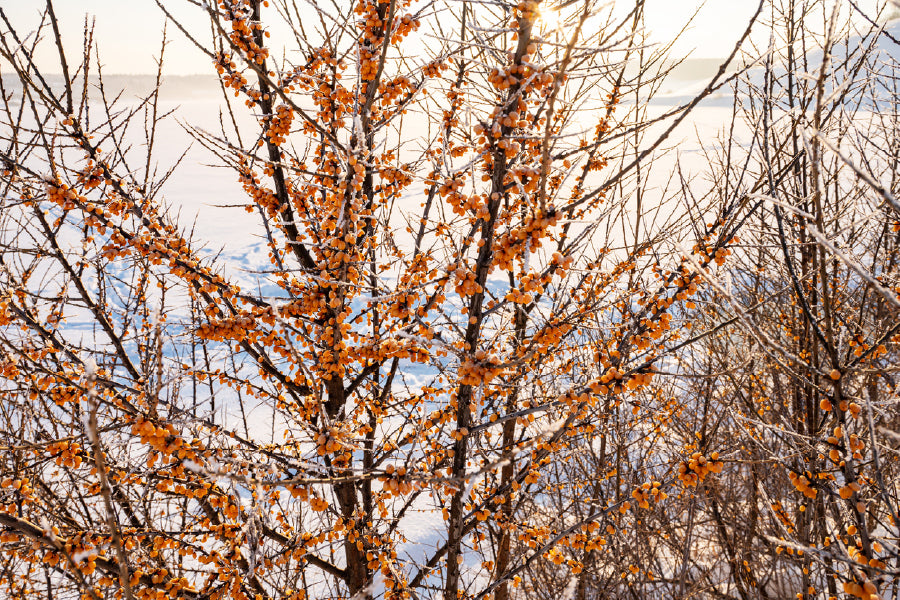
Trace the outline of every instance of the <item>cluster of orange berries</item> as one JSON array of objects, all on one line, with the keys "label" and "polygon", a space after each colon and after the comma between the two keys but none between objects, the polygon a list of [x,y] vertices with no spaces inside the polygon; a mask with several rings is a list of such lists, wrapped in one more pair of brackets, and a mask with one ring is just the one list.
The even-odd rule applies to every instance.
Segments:
[{"label": "cluster of orange berries", "polygon": [[359,43],[364,44],[368,42],[375,45],[381,41],[381,35],[384,22],[379,15],[379,2],[374,2],[367,0],[357,4],[354,11],[361,18],[357,21],[357,25],[362,29],[362,35]]},{"label": "cluster of orange berries", "polygon": [[12,531],[5,531],[0,533],[0,543],[16,543],[20,541],[20,536]]},{"label": "cluster of orange berries", "polygon": [[[19,374],[16,357],[5,357],[0,359],[0,377],[10,380],[11,379],[15,379]],[[3,306],[0,304],[0,313],[3,313]],[[0,325],[5,325],[2,321],[2,317],[0,317]]]},{"label": "cluster of orange berries", "polygon": [[374,80],[378,71],[378,62],[376,53],[366,48],[360,48],[359,52],[360,60],[360,79],[364,82],[362,86],[366,86],[366,82]]},{"label": "cluster of orange berries", "polygon": [[92,161],[89,161],[86,167],[78,175],[78,181],[86,191],[100,186],[105,180],[105,174],[103,168]]},{"label": "cluster of orange berries", "polygon": [[477,386],[483,383],[487,384],[503,371],[498,367],[499,363],[499,358],[493,355],[488,355],[484,350],[480,349],[474,355],[475,360],[465,360],[460,365],[458,373],[460,384]]},{"label": "cluster of orange berries", "polygon": [[[0,488],[5,489],[11,489],[16,491],[21,497],[28,498],[32,495],[34,490],[28,477],[23,477],[19,478],[7,478],[0,482]],[[7,511],[12,514],[16,514],[17,508],[15,504],[11,504],[6,507]]]},{"label": "cluster of orange berries", "polygon": [[[524,0],[516,6],[515,14],[518,21],[531,22],[536,20],[538,16],[539,4],[539,0]],[[518,22],[512,26],[518,27]]]},{"label": "cluster of orange berries", "polygon": [[476,275],[474,271],[468,269],[463,265],[459,265],[452,271],[454,279],[455,292],[461,297],[465,297],[474,295],[483,291],[482,286],[476,282]]},{"label": "cluster of orange berries", "polygon": [[293,118],[293,110],[288,104],[280,104],[275,110],[275,114],[271,119],[266,134],[272,144],[279,146],[285,142],[286,136],[290,134],[291,125]]},{"label": "cluster of orange berries", "polygon": [[660,502],[668,497],[666,493],[661,488],[661,482],[657,481],[650,483],[645,483],[633,490],[631,495],[637,502],[639,507],[645,509],[651,508],[649,502],[652,498],[656,502]]},{"label": "cluster of orange berries", "polygon": [[488,75],[488,82],[498,90],[505,90],[516,85],[527,76],[532,74],[533,70],[530,66],[524,65],[511,65],[507,67],[494,67]]},{"label": "cluster of orange berries", "polygon": [[533,298],[531,294],[523,292],[517,288],[512,290],[505,295],[505,300],[513,303],[525,305],[532,303]]},{"label": "cluster of orange berries", "polygon": [[232,340],[241,342],[249,338],[253,342],[258,336],[259,332],[255,329],[257,324],[255,319],[249,315],[240,315],[232,318],[213,321],[202,324],[195,331],[196,335],[202,339],[217,341],[221,341]]},{"label": "cluster of orange berries", "polygon": [[413,307],[416,303],[417,297],[415,293],[398,293],[396,299],[388,304],[387,310],[389,315],[394,318],[404,320],[409,318],[413,313]]},{"label": "cluster of orange berries", "polygon": [[[704,263],[714,261],[717,265],[722,266],[725,262],[727,257],[732,254],[732,250],[724,246],[717,247],[710,245],[695,244],[693,248],[694,253],[704,259]],[[727,243],[732,244],[739,243],[739,238],[734,237]]]},{"label": "cluster of orange berries", "polygon": [[238,519],[240,515],[240,507],[235,501],[228,496],[224,495],[214,494],[209,496],[208,503],[212,508],[220,509],[225,518],[234,521]]},{"label": "cluster of orange berries", "polygon": [[100,256],[109,261],[113,261],[121,257],[131,254],[132,249],[128,247],[128,239],[118,231],[113,231],[108,242],[104,244],[100,251]]},{"label": "cluster of orange berries", "polygon": [[838,489],[839,494],[842,499],[847,500],[851,499],[854,493],[857,493],[861,491],[861,487],[859,483],[855,481],[852,481]]},{"label": "cluster of orange berries", "polygon": [[384,166],[379,169],[379,175],[381,179],[381,185],[376,188],[375,192],[385,198],[398,195],[400,191],[409,186],[414,181],[407,166],[397,168],[389,166]]},{"label": "cluster of orange berries", "polygon": [[524,484],[529,485],[536,484],[540,479],[540,472],[535,469],[530,469],[524,480]]},{"label": "cluster of orange berries", "polygon": [[[509,129],[518,128],[524,128],[529,126],[532,117],[528,110],[527,105],[520,97],[518,101],[512,108],[500,107],[495,107],[492,112],[493,123]],[[476,127],[476,133],[484,133]]]},{"label": "cluster of orange berries", "polygon": [[[13,318],[13,314],[10,308],[10,298],[0,298],[0,326],[4,326],[8,325],[12,322]],[[7,361],[8,363],[12,363],[12,361]]]},{"label": "cluster of orange berries", "polygon": [[559,213],[551,207],[544,211],[538,208],[533,215],[528,216],[520,226],[511,229],[498,239],[493,261],[499,268],[506,270],[511,269],[513,260],[526,246],[531,253],[535,252],[542,246],[542,240],[546,235],[547,231],[559,221]]},{"label": "cluster of orange berries", "polygon": [[491,510],[486,508],[482,508],[474,512],[475,517],[478,522],[485,522],[490,518],[492,514]]},{"label": "cluster of orange berries", "polygon": [[[520,194],[531,194],[537,191],[538,185],[540,181],[540,169],[537,165],[519,164],[515,164],[509,171],[509,178],[514,183]],[[512,206],[507,213],[510,217],[518,212],[518,207],[514,208]],[[509,185],[509,180],[504,184]]]},{"label": "cluster of orange berries", "polygon": [[222,54],[220,58],[216,61],[216,68],[221,77],[221,81],[224,87],[230,89],[234,89],[234,95],[238,96],[241,90],[246,88],[248,81],[246,77],[240,73],[236,71],[236,63],[231,59],[229,54]]},{"label": "cluster of orange berries", "polygon": [[[780,501],[776,501],[770,505],[773,511],[789,533],[793,533],[795,526],[786,513],[782,504]],[[826,539],[826,546],[827,544],[827,537]]]},{"label": "cluster of orange berries", "polygon": [[[266,210],[268,216],[273,217],[278,213],[281,208],[279,201],[273,191],[261,185],[260,179],[245,165],[241,165],[239,179],[245,192],[252,198],[254,203]],[[248,205],[248,213],[253,211],[252,205]]]},{"label": "cluster of orange berries", "polygon": [[447,100],[449,101],[449,108],[444,110],[442,116],[442,124],[444,129],[448,130],[459,125],[459,121],[457,115],[462,107],[465,96],[464,91],[455,85],[451,85],[449,89],[446,93]]},{"label": "cluster of orange berries", "polygon": [[[633,391],[646,386],[650,384],[654,376],[653,372],[649,372],[638,373],[634,373],[628,380],[626,384],[626,388]],[[637,414],[637,408],[636,406],[633,413]]]},{"label": "cluster of orange berries", "polygon": [[[861,413],[861,406],[855,402],[849,402],[846,400],[841,400],[838,405],[839,410],[842,412],[850,412],[851,417],[858,419]],[[820,402],[820,408],[825,411],[831,412],[834,408],[833,404],[829,398],[823,398]],[[832,372],[837,374],[837,369]],[[836,379],[833,375],[831,379]],[[837,377],[840,377],[839,372]]]},{"label": "cluster of orange berries", "polygon": [[380,569],[382,577],[382,583],[386,589],[384,598],[387,600],[405,600],[411,597],[406,589],[408,583],[405,577],[401,576],[398,578],[398,571],[395,566],[397,555],[396,549],[385,549],[376,553],[372,551],[367,551],[366,556],[368,563],[368,568],[372,570]]},{"label": "cluster of orange berries", "polygon": [[156,425],[148,419],[139,417],[132,426],[131,430],[132,434],[140,437],[141,443],[149,446],[166,457],[177,452],[179,458],[196,459],[196,454],[189,446],[185,447],[184,440],[170,422],[164,426]]},{"label": "cluster of orange berries", "polygon": [[574,262],[574,257],[568,255],[564,255],[559,252],[554,252],[551,257],[551,264],[558,270],[565,271],[571,268],[571,266]]},{"label": "cluster of orange berries", "polygon": [[659,317],[655,319],[642,318],[640,323],[640,327],[633,340],[633,344],[640,350],[644,350],[648,348],[652,345],[652,340],[659,340],[670,328],[672,317],[668,312],[664,312],[673,302],[673,297],[659,299],[651,308],[651,312]]},{"label": "cluster of orange berries", "polygon": [[455,429],[450,432],[450,437],[455,441],[459,441],[466,437],[469,433],[469,427],[460,427],[459,429]]},{"label": "cluster of orange berries", "polygon": [[383,81],[379,86],[380,97],[379,101],[382,106],[388,106],[409,89],[410,93],[413,89],[412,83],[408,77],[404,76],[400,76],[390,81]]},{"label": "cluster of orange berries", "polygon": [[[861,541],[858,537],[853,539],[854,544],[850,544],[851,539],[843,538],[847,547],[848,555],[859,564],[877,569],[885,569],[886,565],[883,561],[876,558],[869,558],[863,553]],[[884,551],[879,541],[872,541],[872,551],[876,553]],[[848,536],[855,536],[858,531],[856,525],[850,525],[847,529]]]},{"label": "cluster of orange berries", "polygon": [[594,521],[581,525],[582,531],[565,537],[561,540],[560,544],[577,550],[584,550],[588,552],[602,548],[607,542],[606,538],[595,534],[600,528],[600,524]]},{"label": "cluster of orange berries", "polygon": [[390,496],[398,496],[405,495],[413,491],[414,487],[413,483],[406,479],[407,471],[405,466],[396,467],[392,464],[388,464],[385,469],[386,475],[379,478],[383,485],[383,489]]},{"label": "cluster of orange berries", "polygon": [[322,512],[326,510],[329,505],[328,501],[323,498],[319,496],[315,496],[310,499],[310,507],[313,511],[318,512]]},{"label": "cluster of orange berries", "polygon": [[808,498],[813,499],[817,497],[817,490],[812,487],[812,480],[815,477],[808,471],[803,474],[800,474],[790,471],[788,475],[791,482],[798,491]]},{"label": "cluster of orange berries", "polygon": [[608,159],[604,157],[600,157],[598,158],[594,158],[589,161],[587,165],[587,170],[590,172],[595,172],[602,171],[608,164]]},{"label": "cluster of orange berries", "polygon": [[391,36],[391,43],[394,44],[399,43],[401,40],[412,32],[417,30],[420,25],[420,20],[409,14],[405,14],[395,21],[394,30]]},{"label": "cluster of orange berries", "polygon": [[522,304],[528,304],[533,301],[532,292],[539,293],[543,293],[544,289],[541,284],[541,280],[538,276],[528,273],[521,278],[519,287],[512,290],[506,294],[505,299],[510,302]]},{"label": "cluster of orange berries", "polygon": [[79,205],[87,204],[87,198],[80,194],[74,189],[70,188],[67,184],[58,182],[47,183],[45,190],[47,200],[60,206],[65,210],[75,210]]},{"label": "cluster of orange berries", "polygon": [[48,395],[58,406],[63,406],[68,403],[74,403],[80,401],[83,393],[77,387],[70,385],[59,385],[51,387],[49,390],[43,390],[49,392]]},{"label": "cluster of orange berries", "polygon": [[526,273],[519,281],[519,286],[527,292],[532,292],[543,293],[544,287],[541,283],[541,279],[533,273]]},{"label": "cluster of orange berries", "polygon": [[869,349],[869,345],[867,344],[863,335],[859,334],[850,339],[847,344],[854,349],[854,355],[858,357],[862,355],[865,351]]},{"label": "cluster of orange berries", "polygon": [[561,565],[565,563],[570,569],[573,574],[577,575],[583,570],[584,564],[572,558],[567,558],[559,547],[554,547],[544,557],[557,565]]},{"label": "cluster of orange berries", "polygon": [[477,136],[478,134],[477,142],[482,145],[487,145],[488,141],[488,138],[499,139],[503,134],[501,125],[499,121],[495,121],[489,128],[480,123],[474,126],[474,131]]},{"label": "cluster of orange berries", "polygon": [[83,462],[82,451],[80,444],[63,440],[52,444],[47,447],[47,451],[52,455],[56,457],[54,462],[59,466],[65,466],[71,468],[79,468]]},{"label": "cluster of orange berries", "polygon": [[[337,83],[333,84],[323,81],[315,86],[313,90],[313,100],[317,108],[317,116],[320,123],[329,125],[334,130],[344,127],[344,116],[346,112],[345,108],[352,105],[353,101],[351,94],[345,87]],[[310,122],[304,120],[303,127],[305,133],[317,133]],[[335,73],[334,77],[339,78],[341,73]]]},{"label": "cluster of orange berries", "polygon": [[351,156],[348,160],[350,173],[352,175],[350,183],[351,188],[357,192],[361,190],[366,174],[366,169],[364,161],[360,159],[364,157]]},{"label": "cluster of orange berries", "polygon": [[213,484],[207,480],[190,486],[179,483],[175,483],[173,491],[175,494],[189,498],[193,497],[199,499],[205,497],[210,491]]},{"label": "cluster of orange berries", "polygon": [[236,64],[229,53],[225,52],[218,52],[214,60],[215,62],[216,68],[219,74],[223,74],[226,71],[233,72],[236,68]]},{"label": "cluster of orange berries", "polygon": [[335,428],[331,427],[326,430],[327,431],[320,432],[316,439],[317,447],[317,453],[319,456],[323,456],[327,454],[332,454],[342,450],[344,446],[339,437],[339,433]]},{"label": "cluster of orange berries", "polygon": [[450,68],[446,62],[438,60],[430,62],[423,66],[422,69],[423,76],[427,78],[433,78],[438,77],[446,70]]},{"label": "cluster of orange berries", "polygon": [[[135,590],[133,595],[140,600],[164,600],[169,598],[176,597],[182,592],[187,592],[194,595],[197,591],[191,586],[187,578],[183,577],[168,579],[168,569],[160,568],[151,571],[145,575],[153,585],[161,585],[164,583],[163,589],[155,589],[148,587]],[[138,569],[131,577],[131,583],[132,587],[136,587],[141,580],[143,573]]]},{"label": "cluster of orange berries", "polygon": [[605,396],[609,394],[616,395],[622,393],[624,389],[620,382],[615,380],[602,382],[602,378],[593,380],[588,384],[592,394],[596,396]]},{"label": "cluster of orange berries", "polygon": [[440,425],[450,420],[450,414],[449,410],[436,410],[431,412],[424,422],[423,425],[423,429],[428,430],[436,425]]},{"label": "cluster of orange berries", "polygon": [[269,54],[268,49],[258,45],[253,38],[253,32],[263,30],[262,24],[252,22],[250,18],[252,14],[252,8],[246,0],[227,0],[219,2],[219,6],[225,13],[222,18],[231,23],[232,32],[229,36],[233,44],[244,52],[247,61],[262,65]]},{"label": "cluster of orange berries", "polygon": [[400,342],[393,338],[389,338],[380,342],[377,346],[377,351],[366,351],[366,347],[360,348],[359,357],[371,360],[382,360],[386,358],[396,358],[409,360],[415,363],[427,363],[429,355],[426,350],[411,342]]},{"label": "cluster of orange berries", "polygon": [[289,486],[288,489],[290,493],[293,498],[297,498],[304,502],[309,500],[310,496],[310,490],[307,486],[301,485],[295,485],[293,486]]},{"label": "cluster of orange berries", "polygon": [[302,71],[313,73],[320,68],[333,67],[338,66],[338,62],[331,50],[327,46],[323,46],[312,49],[307,64],[302,67],[298,66],[293,79],[304,78],[311,83],[315,80],[308,76],[302,76]]},{"label": "cluster of orange berries", "polygon": [[725,463],[718,461],[718,452],[712,452],[709,459],[699,452],[694,452],[688,460],[680,463],[678,477],[685,487],[696,487],[705,480],[706,476],[710,473],[720,473]]},{"label": "cluster of orange berries", "polygon": [[451,178],[447,178],[442,182],[438,188],[438,192],[442,198],[448,198],[452,201],[455,196],[465,197],[459,192],[465,183],[465,174],[460,174]]},{"label": "cluster of orange berries", "polygon": [[454,213],[464,217],[469,212],[469,221],[473,224],[479,219],[487,220],[490,214],[490,209],[486,200],[486,195],[482,194],[473,194],[471,197],[461,193],[453,192],[446,196],[447,201]]},{"label": "cluster of orange berries", "polygon": [[145,205],[138,207],[133,200],[119,196],[109,199],[106,205],[108,212],[103,205],[88,202],[86,198],[64,184],[57,182],[47,184],[47,199],[59,205],[66,211],[80,207],[86,214],[83,221],[86,225],[96,227],[99,233],[103,234],[107,225],[112,225],[109,220],[110,215],[119,215],[128,208],[140,215],[142,224],[150,229],[147,233],[135,234],[124,232],[119,228],[114,229],[109,240],[102,248],[102,255],[109,259],[129,254],[131,250],[126,246],[130,246],[148,258],[152,264],[160,264],[167,260],[175,275],[209,278],[202,286],[203,291],[215,291],[217,282],[224,284],[224,278],[204,271],[198,272],[197,263],[190,254],[189,244],[177,232],[172,225],[158,225],[155,221],[155,213],[150,207]]},{"label": "cluster of orange berries", "polygon": [[[859,439],[858,434],[851,434],[849,437],[850,452],[855,460],[863,460],[862,452],[865,448],[865,442]],[[833,435],[828,437],[825,441],[832,446],[840,446],[843,440],[843,429],[840,425],[833,429]],[[838,465],[843,466],[844,462],[842,459],[840,451],[836,448],[832,448],[829,452],[829,458]]]},{"label": "cluster of orange berries", "polygon": [[[82,562],[78,565],[78,569],[85,575],[92,575],[96,569],[96,560],[100,555],[96,552],[91,552],[86,555]],[[79,555],[84,556],[84,551],[78,553]]]},{"label": "cluster of orange berries", "polygon": [[512,160],[518,155],[521,149],[521,144],[517,141],[505,138],[502,138],[497,142],[496,147],[504,152],[504,154],[507,160]]},{"label": "cluster of orange berries", "polygon": [[610,366],[599,379],[600,384],[604,384],[614,383],[623,379],[625,375],[615,366]]},{"label": "cluster of orange berries", "polygon": [[879,595],[877,586],[871,581],[867,580],[862,584],[855,582],[844,582],[842,585],[844,593],[862,600],[881,600],[881,596]]}]

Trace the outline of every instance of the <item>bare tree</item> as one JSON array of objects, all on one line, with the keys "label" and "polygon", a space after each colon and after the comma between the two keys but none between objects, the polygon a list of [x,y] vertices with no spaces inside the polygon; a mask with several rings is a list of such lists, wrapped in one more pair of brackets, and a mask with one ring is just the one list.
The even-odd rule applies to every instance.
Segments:
[{"label": "bare tree", "polygon": [[702,409],[704,428],[699,430],[702,441],[718,449],[726,465],[721,477],[690,505],[693,527],[680,536],[686,547],[703,547],[709,555],[684,560],[689,579],[707,570],[720,592],[732,597],[894,597],[897,583],[896,393],[897,293],[897,161],[896,45],[874,14],[859,30],[827,3],[783,1],[771,6],[772,43],[763,53],[765,63],[735,87],[735,123],[714,155],[712,197],[739,198],[759,206],[745,226],[728,271],[706,279],[711,287],[702,293],[700,327],[706,337],[683,358],[683,398]]}]

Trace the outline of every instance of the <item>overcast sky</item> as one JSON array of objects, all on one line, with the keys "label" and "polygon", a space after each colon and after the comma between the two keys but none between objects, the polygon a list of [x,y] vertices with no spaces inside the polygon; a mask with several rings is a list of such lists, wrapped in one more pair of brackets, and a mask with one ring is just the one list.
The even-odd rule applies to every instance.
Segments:
[{"label": "overcast sky", "polygon": [[[54,0],[54,6],[62,27],[62,34],[69,52],[75,52],[81,45],[85,14],[96,17],[96,36],[99,41],[101,57],[107,73],[152,73],[157,69],[153,58],[159,54],[160,34],[165,18],[153,0]],[[720,57],[727,55],[742,32],[758,4],[757,0],[707,0],[682,41],[676,46],[675,53],[683,56],[689,52],[695,58]],[[648,0],[646,13],[648,30],[655,41],[664,42],[672,39],[701,3],[696,0]],[[166,73],[182,75],[211,72],[209,60],[190,44],[176,28],[170,26],[169,35],[171,42],[167,48]],[[19,31],[29,30],[37,24],[44,5],[42,0],[18,0],[5,3],[4,11]],[[165,4],[179,16],[190,29],[204,33],[209,29],[197,9],[189,10],[186,2],[167,0]],[[57,64],[53,44],[44,44],[43,52],[38,61],[48,66]],[[878,0],[861,0],[860,5],[872,8]]]}]

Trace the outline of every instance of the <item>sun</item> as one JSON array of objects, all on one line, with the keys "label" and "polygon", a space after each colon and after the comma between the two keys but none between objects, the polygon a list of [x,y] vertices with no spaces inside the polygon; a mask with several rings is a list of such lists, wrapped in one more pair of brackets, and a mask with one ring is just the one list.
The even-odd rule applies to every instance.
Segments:
[{"label": "sun", "polygon": [[558,30],[563,28],[565,20],[559,9],[548,5],[542,5],[538,10],[537,21],[553,30]]}]

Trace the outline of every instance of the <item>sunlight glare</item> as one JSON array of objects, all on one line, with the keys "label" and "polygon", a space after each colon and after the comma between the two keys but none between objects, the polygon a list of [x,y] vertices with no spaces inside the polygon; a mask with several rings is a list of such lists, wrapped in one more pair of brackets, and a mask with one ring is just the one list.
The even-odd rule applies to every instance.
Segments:
[{"label": "sunlight glare", "polygon": [[551,6],[542,5],[538,10],[538,22],[548,27],[552,30],[559,30],[563,28],[565,21],[564,17],[558,9]]}]

